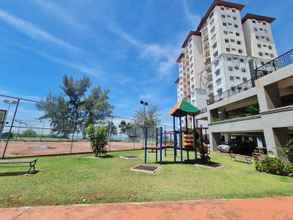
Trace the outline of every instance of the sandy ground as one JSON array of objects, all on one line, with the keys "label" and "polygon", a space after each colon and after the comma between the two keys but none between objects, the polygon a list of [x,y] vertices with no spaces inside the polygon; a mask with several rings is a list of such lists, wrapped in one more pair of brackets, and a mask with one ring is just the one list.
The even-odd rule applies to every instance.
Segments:
[{"label": "sandy ground", "polygon": [[189,220],[193,219],[202,220],[285,220],[293,220],[293,196],[286,198],[275,198],[259,199],[237,200],[226,200],[200,201],[159,203],[124,204],[107,204],[76,206],[65,206],[35,207],[0,209],[0,219],[7,220],[17,219],[18,220],[66,220],[89,220],[93,219],[106,220]]},{"label": "sandy ground", "polygon": [[[90,143],[85,141],[75,142],[72,145],[71,142],[46,142],[24,141],[10,141],[6,153],[7,157],[35,156],[50,155],[67,154],[74,153],[83,153],[92,152],[91,148]],[[133,149],[140,149],[144,146],[140,143],[116,142],[110,142],[107,148],[110,151],[128,150]],[[0,154],[2,155],[4,149],[5,143],[1,141],[0,146]]]}]

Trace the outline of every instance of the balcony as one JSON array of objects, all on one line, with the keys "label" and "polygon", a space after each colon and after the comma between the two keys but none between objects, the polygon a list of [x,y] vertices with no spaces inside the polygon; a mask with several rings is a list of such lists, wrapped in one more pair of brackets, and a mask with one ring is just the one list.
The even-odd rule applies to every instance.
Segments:
[{"label": "balcony", "polygon": [[230,89],[225,91],[221,94],[210,96],[209,100],[208,101],[208,105],[210,105],[223,100],[227,98],[235,95],[248,90],[254,87],[255,87],[255,81],[269,74],[272,74],[278,70],[283,68],[291,64],[293,64],[293,49],[273,60],[255,69],[252,74],[252,79],[236,86],[236,87]]}]

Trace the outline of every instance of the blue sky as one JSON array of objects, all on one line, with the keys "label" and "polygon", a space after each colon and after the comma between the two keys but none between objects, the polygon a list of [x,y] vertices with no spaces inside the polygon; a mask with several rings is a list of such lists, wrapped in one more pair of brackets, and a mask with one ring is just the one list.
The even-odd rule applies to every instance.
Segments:
[{"label": "blue sky", "polygon": [[[28,97],[39,99],[47,95],[49,91],[58,94],[61,80],[64,74],[70,74],[78,79],[85,74],[89,76],[94,84],[98,84],[111,90],[111,103],[115,106],[114,115],[130,117],[139,106],[139,100],[144,99],[158,106],[162,114],[163,122],[168,120],[167,114],[169,109],[176,101],[176,88],[174,82],[178,74],[177,67],[175,61],[180,50],[180,46],[188,31],[195,28],[200,18],[212,1],[207,0],[76,0],[10,0],[0,2],[0,62],[1,68],[0,93]],[[275,0],[240,0],[236,2],[248,4],[242,13],[249,12],[278,17],[274,25],[274,35],[278,50],[280,54],[292,48],[290,41],[293,37],[293,15],[291,11],[293,4],[293,0],[281,0],[277,5]]]}]

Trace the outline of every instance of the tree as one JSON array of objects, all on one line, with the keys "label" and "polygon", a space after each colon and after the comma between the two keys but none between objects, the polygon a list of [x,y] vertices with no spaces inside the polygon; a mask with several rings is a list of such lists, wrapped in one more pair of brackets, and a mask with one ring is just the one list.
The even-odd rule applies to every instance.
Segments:
[{"label": "tree", "polygon": [[118,131],[117,132],[117,128],[113,122],[112,121],[108,123],[107,129],[109,134],[112,135],[117,135]]},{"label": "tree", "polygon": [[126,121],[122,120],[119,125],[119,128],[122,134],[126,134],[127,133],[127,129],[128,131],[132,126],[129,122],[127,123]]},{"label": "tree", "polygon": [[26,129],[28,130],[23,131],[21,135],[23,137],[37,137],[38,136],[37,132],[31,129]]},{"label": "tree", "polygon": [[74,80],[72,77],[65,75],[63,79],[62,87],[62,95],[56,96],[49,94],[45,100],[37,104],[38,109],[46,113],[39,119],[49,119],[51,125],[53,129],[53,132],[66,137],[77,132],[81,132],[85,138],[85,128],[92,124],[96,124],[99,120],[103,120],[112,114],[113,107],[109,104],[109,90],[104,90],[98,86],[91,88],[90,78],[84,77],[79,80]]},{"label": "tree", "polygon": [[156,106],[152,105],[145,109],[140,109],[137,111],[136,112],[134,117],[135,119],[135,125],[141,127],[154,127],[158,125],[160,121],[159,118],[158,108]]}]

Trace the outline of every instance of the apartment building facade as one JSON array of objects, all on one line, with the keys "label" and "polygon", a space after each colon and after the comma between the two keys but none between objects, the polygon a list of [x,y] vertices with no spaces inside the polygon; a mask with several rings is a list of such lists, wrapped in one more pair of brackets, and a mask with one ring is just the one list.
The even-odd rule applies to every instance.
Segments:
[{"label": "apartment building facade", "polygon": [[274,20],[274,18],[252,14],[248,14],[241,18],[241,11],[245,6],[241,4],[218,0],[214,0],[196,29],[190,32],[182,45],[182,50],[180,55],[177,60],[179,67],[179,77],[177,81],[177,100],[185,99],[201,109],[206,109],[208,100],[221,99],[224,97],[226,92],[234,92],[240,88],[238,85],[243,84],[241,90],[246,90],[249,86],[252,74],[251,73],[256,66],[262,65],[278,55],[277,53],[273,38],[271,24]]}]

